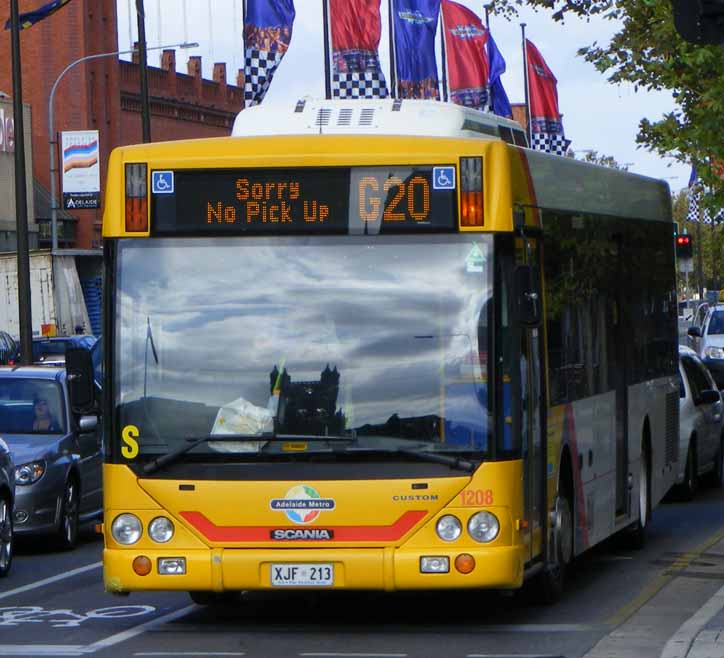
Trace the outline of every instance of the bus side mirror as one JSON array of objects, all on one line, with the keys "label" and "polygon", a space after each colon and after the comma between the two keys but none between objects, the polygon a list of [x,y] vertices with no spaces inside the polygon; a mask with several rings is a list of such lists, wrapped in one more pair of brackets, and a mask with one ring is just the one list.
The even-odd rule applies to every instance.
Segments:
[{"label": "bus side mirror", "polygon": [[702,337],[702,333],[700,327],[699,327],[693,326],[695,327],[690,327],[687,332],[689,336],[697,338],[701,338]]},{"label": "bus side mirror", "polygon": [[74,413],[84,415],[95,412],[95,386],[94,382],[92,358],[89,349],[76,347],[66,349],[66,374],[71,408]]},{"label": "bus side mirror", "polygon": [[537,327],[541,322],[541,301],[539,292],[535,289],[533,271],[529,265],[521,265],[516,268],[514,278],[515,291],[518,319],[521,325],[528,327]]}]

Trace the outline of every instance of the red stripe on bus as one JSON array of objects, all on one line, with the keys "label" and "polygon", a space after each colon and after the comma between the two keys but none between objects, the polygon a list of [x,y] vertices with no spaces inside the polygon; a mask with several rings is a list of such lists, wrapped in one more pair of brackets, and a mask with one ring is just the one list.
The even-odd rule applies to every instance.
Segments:
[{"label": "red stripe on bus", "polygon": [[[219,542],[227,541],[232,542],[266,542],[270,540],[271,530],[284,529],[297,529],[316,526],[298,526],[290,528],[279,525],[267,526],[218,526],[208,519],[203,513],[190,511],[180,512],[180,515],[205,537],[210,541]],[[396,522],[387,526],[319,526],[333,531],[334,541],[394,541],[400,539],[429,513],[426,511],[407,511],[400,516]]]}]

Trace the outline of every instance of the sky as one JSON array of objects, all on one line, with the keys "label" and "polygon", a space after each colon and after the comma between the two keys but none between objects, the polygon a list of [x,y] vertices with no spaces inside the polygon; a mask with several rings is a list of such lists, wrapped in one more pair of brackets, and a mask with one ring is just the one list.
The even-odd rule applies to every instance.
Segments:
[{"label": "sky", "polygon": [[[566,135],[578,157],[583,157],[589,148],[612,157],[635,173],[666,179],[674,192],[687,186],[690,170],[687,166],[637,147],[635,140],[639,122],[644,117],[654,121],[675,107],[670,92],[634,91],[633,84],[613,85],[591,65],[576,54],[578,49],[594,42],[605,43],[616,30],[616,23],[598,18],[589,20],[567,19],[564,24],[555,23],[548,12],[534,12],[526,8],[513,23],[497,17],[491,17],[491,31],[507,63],[507,70],[502,79],[511,102],[523,102],[524,96],[520,22],[526,22],[526,36],[535,43],[558,80],[559,105]],[[188,55],[201,55],[204,75],[210,79],[214,62],[227,62],[228,83],[235,84],[237,69],[243,67],[241,0],[145,0],[147,41],[149,46],[198,41],[200,47],[177,52],[178,71],[185,72]],[[324,97],[324,79],[321,0],[295,0],[296,16],[291,44],[264,102],[293,102],[304,96]],[[118,0],[119,47],[126,50],[136,39],[135,0]],[[387,2],[383,2],[380,54],[383,70],[389,79],[389,51],[387,37]],[[457,0],[480,15],[484,13],[482,1]],[[149,64],[158,67],[161,55],[159,51],[149,53]]]}]

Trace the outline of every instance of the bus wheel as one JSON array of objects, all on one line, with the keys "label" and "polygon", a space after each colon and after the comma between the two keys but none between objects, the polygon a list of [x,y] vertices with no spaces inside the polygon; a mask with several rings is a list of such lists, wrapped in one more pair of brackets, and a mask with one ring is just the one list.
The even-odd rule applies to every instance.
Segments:
[{"label": "bus wheel", "polygon": [[573,521],[571,504],[569,495],[564,489],[559,489],[560,493],[556,500],[555,511],[554,539],[555,545],[555,560],[544,567],[544,571],[540,574],[537,586],[540,601],[545,604],[552,604],[558,601],[563,594],[566,571],[573,558]]},{"label": "bus wheel", "polygon": [[639,492],[639,518],[631,527],[629,535],[629,543],[633,549],[641,549],[645,545],[646,539],[646,527],[651,516],[651,508],[650,493],[651,489],[650,476],[650,458],[648,450],[644,447],[641,454],[640,467]]},{"label": "bus wheel", "polygon": [[241,600],[241,592],[231,591],[222,592],[204,591],[190,591],[189,594],[193,602],[199,605],[215,607],[220,606],[224,606],[238,604]]}]

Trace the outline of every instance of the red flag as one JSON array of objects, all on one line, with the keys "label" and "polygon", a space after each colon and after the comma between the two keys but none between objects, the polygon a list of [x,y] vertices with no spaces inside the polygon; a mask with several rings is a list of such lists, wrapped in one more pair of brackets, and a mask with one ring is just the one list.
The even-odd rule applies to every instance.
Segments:
[{"label": "red flag", "polygon": [[332,93],[334,98],[383,98],[389,95],[379,62],[378,49],[381,33],[380,0],[328,0],[329,8],[333,66],[332,77]]},{"label": "red flag", "polygon": [[528,67],[528,78],[530,102],[530,113],[534,120],[539,118],[551,121],[560,122],[560,115],[558,105],[557,80],[536,47],[530,40],[526,39],[526,51]]},{"label": "red flag", "polygon": [[479,17],[469,9],[451,0],[442,0],[442,11],[450,93],[453,102],[467,106],[482,109],[486,108],[488,104],[489,65],[486,48],[488,34]]}]

